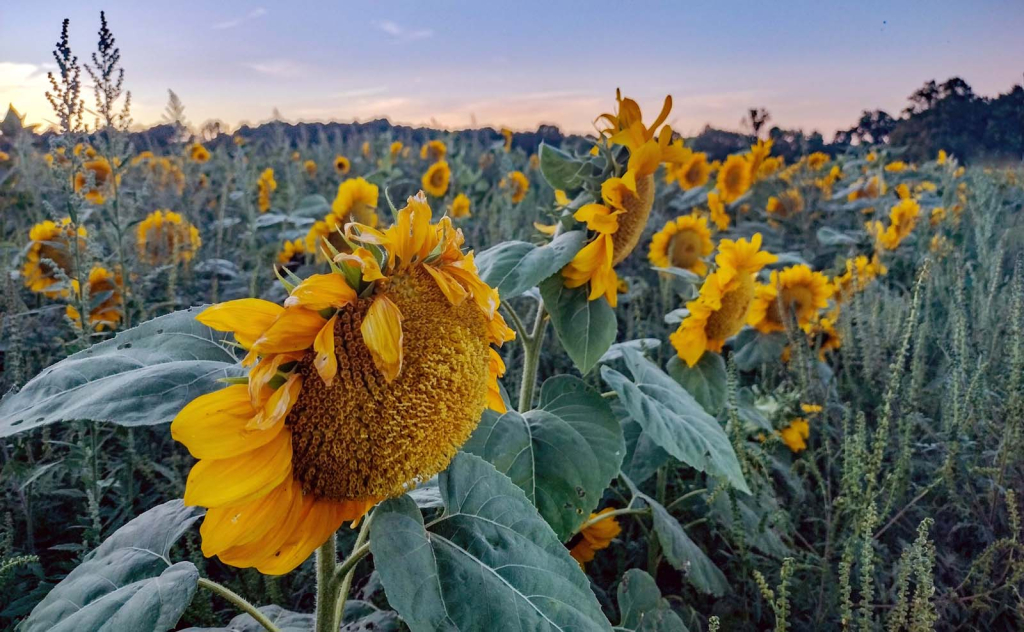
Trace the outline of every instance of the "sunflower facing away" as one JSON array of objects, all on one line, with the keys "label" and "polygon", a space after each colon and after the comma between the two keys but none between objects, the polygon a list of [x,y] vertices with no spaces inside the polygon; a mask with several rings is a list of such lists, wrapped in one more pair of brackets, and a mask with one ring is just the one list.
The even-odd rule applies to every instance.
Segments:
[{"label": "sunflower facing away", "polygon": [[383,232],[360,224],[347,224],[345,237],[357,246],[353,253],[333,256],[331,273],[313,275],[292,287],[284,306],[257,299],[242,299],[213,306],[200,314],[197,319],[216,330],[233,332],[237,343],[247,350],[248,384],[236,384],[193,400],[176,416],[170,431],[198,460],[186,483],[185,504],[209,508],[201,528],[203,553],[238,567],[254,567],[266,574],[284,574],[298,566],[345,521],[357,521],[379,500],[398,495],[443,469],[476,426],[484,409],[506,410],[497,383],[505,368],[494,346],[515,338],[498,311],[499,293],[479,279],[472,253],[462,253],[463,235],[444,217],[435,225],[422,192],[398,213],[397,223]]},{"label": "sunflower facing away", "polygon": [[861,291],[869,285],[874,279],[887,273],[887,269],[881,262],[876,253],[870,260],[864,255],[859,255],[854,258],[845,260],[845,272],[833,278],[836,301],[840,303],[848,299],[855,293]]},{"label": "sunflower facing away", "polygon": [[749,311],[748,323],[762,333],[785,331],[787,322],[792,322],[803,329],[809,326],[816,316],[819,310],[826,308],[834,289],[826,276],[820,272],[814,271],[807,265],[801,264],[788,267],[781,271],[772,271],[769,283],[757,286],[755,299]]},{"label": "sunflower facing away", "polygon": [[295,271],[305,262],[307,251],[304,239],[293,239],[295,240],[285,241],[282,246],[276,257],[276,263],[290,270]]},{"label": "sunflower facing away", "polygon": [[[71,276],[73,272],[72,240],[75,232],[72,227],[70,218],[64,218],[59,224],[49,220],[36,224],[31,230],[29,236],[30,241],[21,272],[25,286],[34,292],[40,293],[50,298],[55,298],[67,295],[67,287],[61,284],[60,274]],[[87,230],[80,225],[77,230],[80,248],[84,249]]]},{"label": "sunflower facing away", "polygon": [[470,199],[463,193],[459,193],[452,202],[451,207],[451,217],[458,219],[471,216],[471,206]]},{"label": "sunflower facing away", "polygon": [[439,198],[444,196],[447,192],[451,175],[450,168],[447,161],[439,160],[430,166],[421,178],[421,183],[424,190],[433,197]]},{"label": "sunflower facing away", "polygon": [[756,292],[756,275],[765,266],[778,260],[775,255],[761,250],[762,236],[757,232],[750,241],[743,239],[736,241],[725,239],[721,240],[716,258],[717,269],[705,279],[697,298],[687,303],[688,315],[670,337],[670,341],[680,357],[691,367],[697,363],[706,351],[720,351],[726,339],[738,333],[745,323]]},{"label": "sunflower facing away", "polygon": [[421,159],[428,160],[435,162],[443,160],[447,153],[447,148],[444,142],[436,139],[430,141],[422,146],[420,155]]},{"label": "sunflower facing away", "polygon": [[151,265],[159,265],[188,262],[192,260],[202,243],[198,229],[178,213],[171,211],[158,210],[151,213],[137,226],[136,233],[137,250],[140,260]]},{"label": "sunflower facing away", "polygon": [[804,207],[804,200],[799,190],[794,188],[780,193],[779,196],[771,196],[766,205],[766,211],[771,215],[782,218],[787,218],[803,211]]},{"label": "sunflower facing away", "polygon": [[[89,304],[88,325],[97,331],[102,331],[115,328],[122,316],[121,274],[115,275],[102,266],[96,266],[91,269],[87,282]],[[66,316],[77,325],[80,326],[80,313],[75,305],[69,303],[66,307]],[[71,284],[76,297],[80,294],[78,281],[73,279]]]},{"label": "sunflower facing away", "polygon": [[325,216],[323,220],[315,222],[305,236],[305,248],[307,253],[315,253],[322,258],[325,252],[320,246],[323,240],[327,240],[335,251],[347,252],[351,250],[340,232],[345,224],[352,221],[373,227],[377,227],[378,219],[376,209],[379,198],[379,188],[362,178],[352,178],[341,183],[332,206],[332,211]]},{"label": "sunflower facing away", "polygon": [[713,252],[714,246],[706,218],[694,213],[666,222],[662,230],[653,235],[648,255],[649,262],[656,267],[675,267],[688,270],[700,276],[707,275],[707,266],[703,259]]},{"label": "sunflower facing away", "polygon": [[109,161],[105,158],[100,157],[93,160],[86,161],[83,165],[84,170],[75,174],[74,183],[74,191],[79,192],[84,191],[84,196],[87,201],[95,205],[102,205],[105,201],[105,195],[113,172]]}]

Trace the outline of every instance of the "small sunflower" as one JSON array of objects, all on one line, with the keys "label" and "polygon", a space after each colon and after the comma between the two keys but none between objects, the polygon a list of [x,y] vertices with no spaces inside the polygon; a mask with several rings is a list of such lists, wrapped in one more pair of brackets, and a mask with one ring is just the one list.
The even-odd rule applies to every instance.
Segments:
[{"label": "small sunflower", "polygon": [[423,175],[421,179],[421,183],[425,191],[432,196],[438,198],[443,197],[447,192],[451,175],[450,168],[447,161],[439,160],[431,165]]},{"label": "small sunflower", "polygon": [[852,259],[847,259],[845,263],[845,271],[834,278],[832,283],[835,288],[835,300],[840,303],[848,299],[855,293],[861,291],[869,285],[874,279],[887,273],[887,269],[881,262],[876,254],[869,260],[867,256],[859,255]]},{"label": "small sunflower", "polygon": [[[594,559],[596,551],[608,548],[613,540],[621,533],[621,527],[614,516],[603,518],[584,528],[567,543],[571,556],[580,564],[581,568],[587,563]],[[597,513],[591,513],[588,519],[588,523],[613,511],[613,508],[607,508]]]},{"label": "small sunflower", "polygon": [[271,195],[277,188],[277,183],[274,176],[274,172],[272,168],[267,168],[261,174],[257,182],[258,196],[258,208],[260,213],[265,213],[270,209],[271,203]]},{"label": "small sunflower", "polygon": [[451,205],[451,217],[456,218],[463,218],[471,216],[470,207],[470,199],[463,193],[459,193],[454,199]]},{"label": "small sunflower", "polygon": [[430,141],[421,147],[421,159],[428,160],[434,162],[443,161],[447,153],[447,147],[443,141],[437,140],[436,139]]},{"label": "small sunflower", "polygon": [[751,148],[746,158],[748,162],[751,180],[755,180],[759,179],[761,171],[761,166],[768,160],[773,144],[773,140],[767,140],[759,139]]},{"label": "small sunflower", "polygon": [[798,417],[791,420],[790,424],[779,433],[783,441],[793,453],[798,453],[805,450],[807,447],[806,441],[809,437],[809,424],[805,418]]},{"label": "small sunflower", "polygon": [[707,197],[707,201],[710,217],[719,231],[725,231],[730,227],[731,220],[717,191],[713,190],[708,192]]},{"label": "small sunflower", "polygon": [[294,239],[296,240],[285,241],[282,246],[276,257],[276,263],[294,272],[305,262],[307,251],[304,239]]},{"label": "small sunflower", "polygon": [[787,218],[800,213],[804,208],[804,200],[799,190],[795,188],[791,188],[779,194],[779,196],[770,196],[766,206],[766,211],[772,215],[781,218]]},{"label": "small sunflower", "polygon": [[819,310],[826,308],[834,289],[826,276],[820,272],[814,271],[807,265],[800,264],[788,267],[781,271],[772,271],[769,283],[757,287],[755,300],[751,306],[748,317],[748,323],[763,333],[785,331],[787,322],[792,318],[797,326],[806,327],[813,321]]},{"label": "small sunflower", "polygon": [[309,159],[303,162],[303,167],[308,177],[315,177],[317,173],[318,168],[316,162],[313,160]]},{"label": "small sunflower", "polygon": [[501,133],[504,139],[504,151],[508,154],[511,150],[512,142],[513,138],[513,134],[512,130],[503,127],[501,130]]},{"label": "small sunflower", "polygon": [[[115,328],[122,318],[121,274],[115,275],[105,268],[100,266],[92,267],[87,281],[88,287],[88,295],[90,303],[88,317],[88,323],[95,331],[102,331]],[[66,306],[66,316],[78,326],[80,322],[80,313],[75,305],[70,304]],[[72,286],[75,296],[79,295],[79,285],[77,280],[72,280]]]},{"label": "small sunflower", "polygon": [[510,187],[510,198],[513,204],[518,204],[523,201],[530,188],[530,182],[526,175],[519,171],[514,171],[509,174],[507,181]]},{"label": "small sunflower", "polygon": [[202,243],[198,229],[178,213],[167,210],[156,210],[148,215],[136,228],[138,256],[141,260],[151,265],[161,265],[173,263],[184,263],[192,260]]},{"label": "small sunflower", "polygon": [[884,171],[892,173],[899,173],[904,171],[909,167],[905,162],[897,160],[889,163],[884,167]]},{"label": "small sunflower", "polygon": [[650,263],[657,267],[675,267],[689,270],[700,276],[707,275],[707,266],[703,259],[712,253],[714,248],[706,218],[694,213],[666,222],[662,230],[653,235],[648,255]]},{"label": "small sunflower", "polygon": [[886,185],[879,176],[873,176],[866,181],[858,183],[855,189],[850,192],[847,197],[847,201],[854,201],[862,199],[874,199],[885,193],[887,189]]},{"label": "small sunflower", "polygon": [[866,226],[868,233],[874,237],[879,247],[885,250],[895,250],[905,238],[911,234],[917,223],[920,212],[920,207],[917,201],[911,198],[902,200],[890,209],[890,224],[886,227],[879,221],[869,222]]},{"label": "small sunflower", "polygon": [[330,244],[335,251],[346,252],[350,249],[343,236],[343,229],[347,219],[332,212],[327,214],[323,219],[314,223],[310,228],[305,237],[305,246],[306,252],[315,253],[319,261],[327,258],[331,251],[324,252],[321,247],[325,242]]},{"label": "small sunflower", "polygon": [[689,160],[683,163],[675,173],[679,185],[682,189],[687,191],[694,188],[704,186],[708,181],[710,177],[710,167],[708,162],[706,152],[691,153]]},{"label": "small sunflower", "polygon": [[332,213],[343,219],[373,226],[377,226],[376,208],[378,204],[379,192],[378,186],[369,182],[363,178],[359,177],[346,180],[339,184],[336,196],[332,204]]},{"label": "small sunflower", "polygon": [[371,145],[369,141],[363,141],[361,148],[361,153],[363,157],[367,159],[371,157],[372,153],[372,149]]},{"label": "small sunflower", "polygon": [[811,169],[815,171],[819,170],[827,164],[830,160],[830,156],[823,152],[815,152],[806,157],[807,166]]},{"label": "small sunflower", "polygon": [[540,160],[538,154],[535,153],[530,155],[528,163],[530,171],[537,171],[540,167]]},{"label": "small sunflower", "polygon": [[[811,347],[818,346],[818,358],[823,362],[826,360],[827,354],[841,347],[842,343],[842,338],[836,326],[836,319],[838,316],[838,311],[833,311],[831,316],[821,318],[817,321],[813,323],[807,328],[807,332],[810,338]],[[820,407],[815,411],[810,411],[805,404],[804,412],[820,412]]]},{"label": "small sunflower", "polygon": [[350,172],[351,166],[349,159],[341,155],[337,155],[334,159],[333,163],[335,171],[339,175],[346,175]]},{"label": "small sunflower", "polygon": [[720,351],[726,339],[738,333],[745,323],[756,292],[755,276],[763,267],[778,260],[775,255],[761,250],[762,236],[757,232],[750,241],[743,239],[736,241],[725,239],[721,241],[716,258],[717,269],[705,279],[697,298],[687,303],[688,315],[670,337],[670,341],[680,357],[691,367],[697,363],[706,351]]},{"label": "small sunflower", "polygon": [[189,148],[189,156],[192,161],[201,164],[208,162],[211,156],[209,151],[200,143],[194,143]]},{"label": "small sunflower", "polygon": [[937,153],[936,163],[939,165],[943,165],[947,162],[948,158],[947,152],[941,148]]},{"label": "small sunflower", "polygon": [[[24,280],[24,285],[32,291],[51,298],[68,295],[68,289],[61,282],[60,275],[72,276],[74,272],[74,258],[72,254],[72,240],[76,232],[72,227],[70,218],[65,218],[58,223],[48,220],[35,225],[30,231],[29,243],[21,273]],[[80,225],[77,230],[80,248],[84,250],[87,231]]]},{"label": "small sunflower", "polygon": [[105,158],[102,157],[87,161],[83,164],[84,170],[75,174],[74,183],[74,189],[77,193],[85,189],[84,196],[87,201],[95,205],[102,205],[105,201],[105,196],[107,185],[111,178],[113,172],[110,162]]},{"label": "small sunflower", "polygon": [[400,154],[403,152],[404,144],[400,141],[395,141],[390,144],[389,148],[389,152],[392,159],[393,160]]},{"label": "small sunflower", "polygon": [[209,508],[201,528],[203,553],[237,567],[254,567],[264,574],[285,574],[299,565],[346,521],[358,520],[381,499],[397,496],[443,469],[477,424],[485,407],[505,411],[496,381],[505,369],[494,347],[515,337],[498,312],[499,294],[479,278],[471,253],[462,253],[463,235],[444,217],[435,225],[422,192],[398,213],[397,224],[383,231],[352,223],[345,228],[350,242],[363,244],[354,253],[337,255],[330,273],[313,275],[292,288],[284,306],[257,299],[243,299],[213,306],[196,318],[216,330],[233,332],[238,343],[249,351],[243,364],[249,367],[248,384],[233,385],[193,400],[175,417],[170,431],[198,460],[187,478],[185,504]]},{"label": "small sunflower", "polygon": [[742,196],[751,187],[751,164],[743,155],[730,155],[718,172],[716,186],[723,202],[728,204]]}]

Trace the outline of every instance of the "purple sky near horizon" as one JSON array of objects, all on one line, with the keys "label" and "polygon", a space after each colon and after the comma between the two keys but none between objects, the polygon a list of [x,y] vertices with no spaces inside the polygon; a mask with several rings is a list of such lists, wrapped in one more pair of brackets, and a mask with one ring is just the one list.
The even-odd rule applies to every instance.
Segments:
[{"label": "purple sky near horizon", "polygon": [[268,120],[276,107],[286,120],[364,120],[384,116],[395,122],[453,128],[488,125],[530,129],[547,122],[573,132],[591,132],[594,117],[613,108],[615,87],[636,98],[652,118],[668,92],[676,102],[669,123],[689,136],[708,124],[736,130],[749,106],[766,106],[776,126],[822,131],[828,139],[836,129],[850,127],[864,109],[882,108],[895,115],[906,105],[906,97],[927,80],[961,76],[980,94],[995,95],[1021,82],[1024,65],[1024,3],[1020,0],[865,2],[834,1],[692,3],[592,1],[586,4],[522,1],[512,5],[470,5],[445,0],[335,3],[322,1],[277,6],[265,0],[209,3],[185,0],[163,6],[124,0],[33,3],[15,1],[0,6],[0,102],[11,102],[34,124],[54,119],[44,94],[62,18],[71,18],[72,49],[84,60],[93,50],[103,7],[122,53],[136,123],[158,123],[171,88],[182,98],[192,124],[218,118],[230,125]]}]

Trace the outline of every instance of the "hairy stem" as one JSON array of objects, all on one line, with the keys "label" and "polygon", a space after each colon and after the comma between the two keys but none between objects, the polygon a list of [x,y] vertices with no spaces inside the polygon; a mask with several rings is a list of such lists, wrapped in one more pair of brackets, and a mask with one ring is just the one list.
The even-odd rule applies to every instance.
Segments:
[{"label": "hairy stem", "polygon": [[274,624],[260,611],[241,596],[224,586],[206,578],[200,577],[198,581],[198,585],[220,596],[234,605],[240,610],[248,614],[262,626],[267,632],[280,632],[280,629]]}]

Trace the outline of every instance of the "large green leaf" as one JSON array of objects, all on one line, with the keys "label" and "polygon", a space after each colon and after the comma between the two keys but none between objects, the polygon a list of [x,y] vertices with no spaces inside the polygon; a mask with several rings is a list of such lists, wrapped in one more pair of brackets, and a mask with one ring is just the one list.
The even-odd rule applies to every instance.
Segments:
[{"label": "large green leaf", "polygon": [[647,496],[642,496],[643,500],[652,508],[653,526],[666,558],[671,565],[684,573],[688,581],[695,587],[703,592],[717,596],[725,594],[729,586],[724,574],[690,538],[679,522],[658,502]]},{"label": "large green leaf", "polygon": [[557,376],[545,381],[541,391],[541,407],[522,415],[512,410],[500,416],[492,412],[487,413],[463,449],[490,462],[523,490],[561,540],[567,540],[596,508],[608,484],[618,473],[625,451],[621,427],[604,398],[576,377]]},{"label": "large green leaf", "polygon": [[620,422],[625,440],[626,450],[626,456],[621,467],[623,473],[639,485],[655,474],[658,468],[669,462],[671,456],[655,442],[642,426],[631,418],[617,401],[613,408],[616,412]]},{"label": "large green leaf", "polygon": [[501,300],[506,300],[522,294],[557,272],[569,263],[585,242],[586,236],[585,231],[570,231],[555,238],[551,243],[539,247],[525,242],[517,241],[504,242],[478,254],[475,259],[481,278],[489,285],[498,289]]},{"label": "large green leaf", "polygon": [[720,412],[725,404],[727,388],[727,373],[724,359],[718,353],[704,353],[695,366],[690,367],[676,355],[672,356],[667,365],[668,372],[707,412],[714,416]]},{"label": "large green leaf", "polygon": [[223,387],[218,379],[242,374],[234,355],[224,343],[227,335],[212,331],[194,319],[204,308],[196,307],[159,317],[68,357],[47,368],[17,391],[0,399],[0,438],[59,421],[85,420],[104,421],[130,426],[147,425],[169,422],[182,407],[197,396]]},{"label": "large green leaf", "polygon": [[442,630],[575,630],[611,630],[585,575],[521,490],[486,461],[464,452],[456,455],[447,471],[438,477],[445,508],[443,515],[426,526],[416,504],[406,496],[386,501],[376,510],[371,528],[371,550],[388,599],[413,632]]},{"label": "large green leaf", "polygon": [[647,573],[638,569],[631,569],[624,574],[617,591],[620,614],[620,623],[615,629],[636,632],[688,632],[682,620],[671,608],[667,600],[663,598],[655,580]]},{"label": "large green leaf", "polygon": [[640,424],[653,441],[675,458],[700,471],[725,478],[737,489],[749,493],[740,465],[728,437],[716,419],[708,414],[687,391],[655,365],[634,350],[623,349],[623,357],[633,379],[629,380],[622,374],[607,366],[602,367],[602,378],[618,395],[623,406],[634,420]]},{"label": "large green leaf", "polygon": [[586,286],[571,289],[565,287],[562,277],[555,274],[540,285],[541,293],[558,337],[569,356],[581,373],[586,374],[595,366],[614,341],[617,333],[617,322],[615,313],[604,298],[593,301],[588,300],[588,290]]},{"label": "large green leaf", "polygon": [[588,162],[574,157],[545,143],[541,143],[538,150],[541,172],[546,181],[555,189],[562,189],[568,193],[577,190],[589,181],[593,180],[593,166]]},{"label": "large green leaf", "polygon": [[[397,614],[391,611],[379,609],[371,603],[363,600],[348,599],[344,605],[343,624],[340,628],[340,632],[372,631],[379,632],[395,632],[402,629]],[[312,632],[315,628],[315,618],[313,614],[292,612],[275,604],[258,608],[281,632]],[[181,632],[265,632],[265,628],[249,614],[240,614],[233,618],[226,627],[208,628],[187,628]]]},{"label": "large green leaf", "polygon": [[736,336],[734,344],[735,352],[733,356],[733,360],[738,368],[743,371],[752,371],[764,364],[770,364],[778,362],[788,341],[784,333],[763,334],[752,328],[746,328]]},{"label": "large green leaf", "polygon": [[174,628],[196,592],[199,576],[197,568],[189,561],[172,564],[168,556],[172,546],[202,513],[198,509],[184,506],[179,499],[158,506],[137,517],[116,531],[48,593],[23,623],[22,632],[78,632],[140,630],[159,632]]}]

